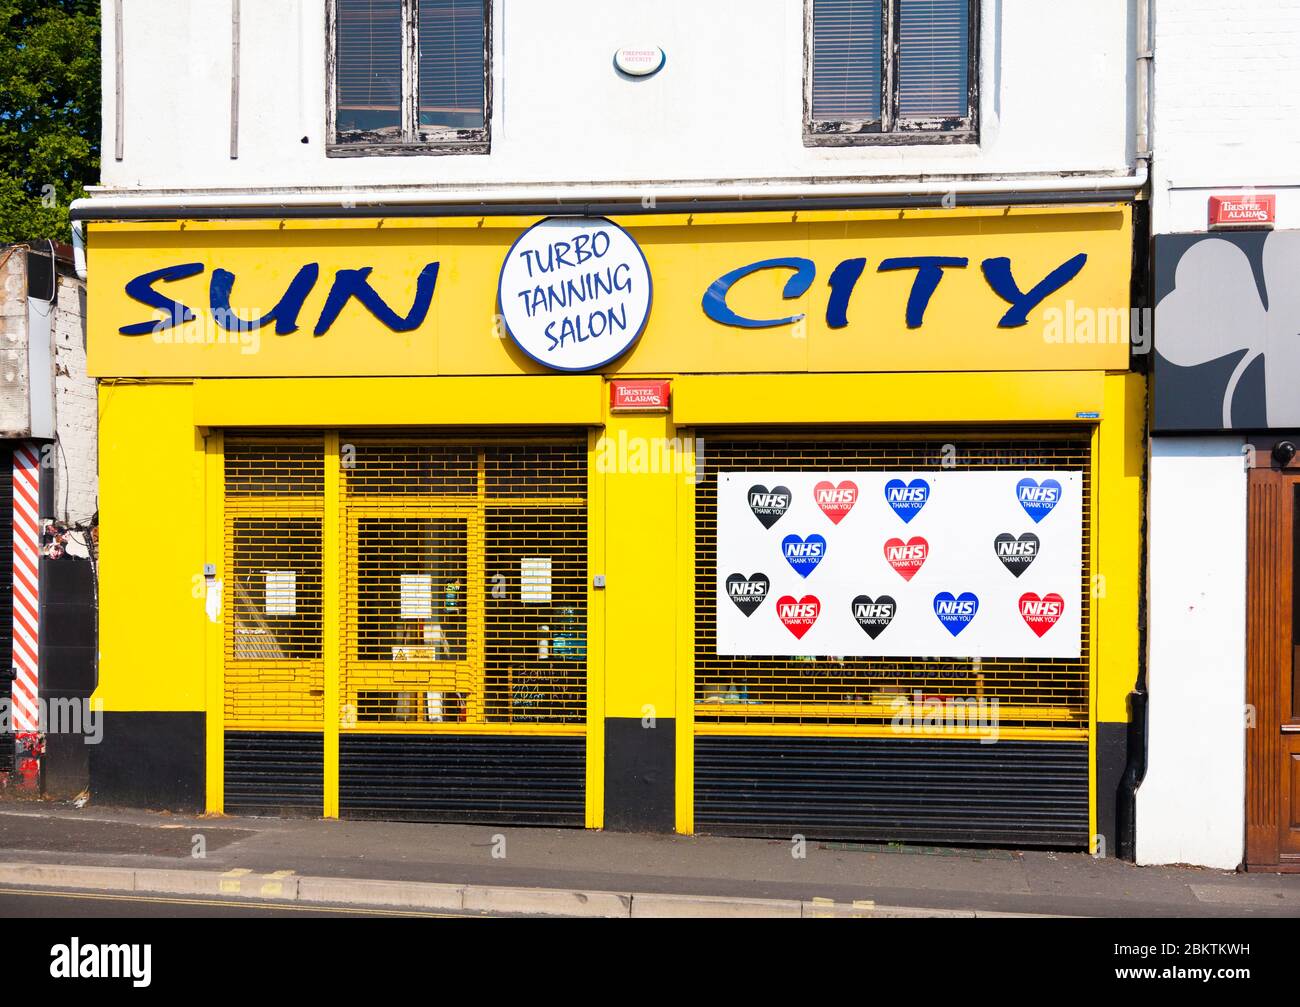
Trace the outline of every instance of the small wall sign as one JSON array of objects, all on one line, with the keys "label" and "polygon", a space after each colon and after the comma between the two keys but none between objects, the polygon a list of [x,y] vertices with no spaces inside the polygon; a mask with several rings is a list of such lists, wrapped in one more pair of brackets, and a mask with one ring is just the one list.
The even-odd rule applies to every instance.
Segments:
[{"label": "small wall sign", "polygon": [[1275,221],[1276,196],[1268,195],[1213,196],[1209,198],[1209,222],[1211,227],[1271,227]]},{"label": "small wall sign", "polygon": [[550,218],[540,221],[521,234],[505,257],[499,279],[498,298],[505,329],[517,346],[531,359],[553,370],[574,372],[595,370],[619,358],[636,343],[648,319],[653,294],[649,266],[636,240],[624,229],[606,218]]},{"label": "small wall sign", "polygon": [[671,382],[667,380],[630,380],[620,379],[611,382],[611,410],[617,412],[667,412],[670,405],[670,390]]},{"label": "small wall sign", "polygon": [[662,48],[655,46],[619,48],[615,54],[614,61],[617,69],[627,75],[640,77],[654,75],[662,69],[666,62],[666,54]]}]

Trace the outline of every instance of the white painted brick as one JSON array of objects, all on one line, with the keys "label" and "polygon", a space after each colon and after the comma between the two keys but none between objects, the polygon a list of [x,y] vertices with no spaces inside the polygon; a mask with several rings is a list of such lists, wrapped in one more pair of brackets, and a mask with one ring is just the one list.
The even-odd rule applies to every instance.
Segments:
[{"label": "white painted brick", "polygon": [[1205,229],[1208,194],[1250,187],[1279,194],[1278,227],[1300,227],[1300,0],[1172,0],[1156,4],[1153,144],[1155,153],[1154,224],[1157,233]]}]

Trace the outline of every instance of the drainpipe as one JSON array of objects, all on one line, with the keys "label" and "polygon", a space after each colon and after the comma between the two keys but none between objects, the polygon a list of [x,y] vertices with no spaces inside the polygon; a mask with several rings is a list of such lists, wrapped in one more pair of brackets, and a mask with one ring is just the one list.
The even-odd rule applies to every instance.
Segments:
[{"label": "drainpipe", "polygon": [[71,223],[74,269],[79,280],[85,282],[87,278],[84,221],[74,219]]},{"label": "drainpipe", "polygon": [[1135,123],[1136,127],[1135,154],[1138,163],[1149,163],[1152,157],[1152,126],[1154,70],[1153,29],[1154,6],[1155,0],[1136,0],[1135,63]]},{"label": "drainpipe", "polygon": [[[1147,769],[1147,735],[1149,695],[1147,689],[1146,633],[1143,627],[1144,620],[1139,620],[1138,674],[1134,689],[1127,699],[1128,719],[1126,743],[1127,761],[1120,783],[1116,809],[1117,854],[1123,860],[1136,861],[1136,794],[1142,783]],[[1135,154],[1138,165],[1148,174],[1152,155],[1152,127],[1154,70],[1153,25],[1155,0],[1136,0],[1135,60],[1136,110]],[[1145,545],[1147,534],[1144,515],[1142,534],[1143,548],[1140,561],[1140,582],[1145,584],[1148,572]],[[1139,262],[1139,268],[1148,264]]]}]

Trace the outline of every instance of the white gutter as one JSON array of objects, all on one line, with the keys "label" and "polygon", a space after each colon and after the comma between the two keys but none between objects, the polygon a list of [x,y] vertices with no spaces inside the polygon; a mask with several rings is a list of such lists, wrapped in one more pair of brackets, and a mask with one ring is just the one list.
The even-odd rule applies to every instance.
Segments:
[{"label": "white gutter", "polygon": [[429,205],[467,203],[525,203],[640,202],[649,208],[658,200],[736,200],[739,209],[746,199],[796,199],[822,197],[931,197],[952,194],[959,205],[963,194],[1077,192],[1135,192],[1147,185],[1148,168],[1142,161],[1134,174],[898,182],[879,184],[868,181],[741,183],[714,182],[688,185],[641,183],[627,183],[606,185],[494,186],[341,190],[324,190],[313,193],[278,191],[214,193],[172,192],[135,195],[97,195],[72,202],[72,210],[110,219],[115,211],[157,211],[160,217],[177,217],[196,210],[230,208],[266,209],[295,208],[335,209],[379,205]]}]

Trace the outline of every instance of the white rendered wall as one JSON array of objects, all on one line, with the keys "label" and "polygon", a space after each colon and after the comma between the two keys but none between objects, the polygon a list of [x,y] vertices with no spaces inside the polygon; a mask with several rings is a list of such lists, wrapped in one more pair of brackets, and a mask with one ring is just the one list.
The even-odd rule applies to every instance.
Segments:
[{"label": "white rendered wall", "polygon": [[1152,438],[1149,484],[1148,769],[1137,795],[1136,826],[1137,859],[1140,864],[1192,864],[1232,870],[1242,861],[1244,844],[1245,713],[1246,477],[1241,438]]},{"label": "white rendered wall", "polygon": [[[979,144],[830,148],[805,147],[802,140],[803,0],[494,0],[492,151],[486,155],[325,157],[325,0],[258,0],[242,3],[239,158],[230,159],[231,10],[229,0],[128,0],[124,5],[124,158],[115,161],[114,3],[104,2],[103,184],[110,189],[233,189],[544,183],[862,178],[864,189],[880,177],[1130,172],[1133,120],[1132,0],[1091,0],[1077,5],[1036,0],[984,0],[982,7],[982,130]],[[667,67],[651,79],[624,80],[611,67],[616,48],[656,44],[667,51]]]},{"label": "white rendered wall", "polygon": [[86,355],[86,323],[84,307],[84,284],[74,277],[60,274],[52,337],[55,395],[55,417],[58,440],[55,461],[54,517],[75,527],[89,525],[97,510],[97,444],[98,410],[95,380],[87,376]]},{"label": "white rendered wall", "polygon": [[1153,0],[1155,13],[1153,229],[1157,234],[1207,230],[1209,195],[1252,191],[1277,194],[1277,228],[1300,229],[1300,0]]}]

